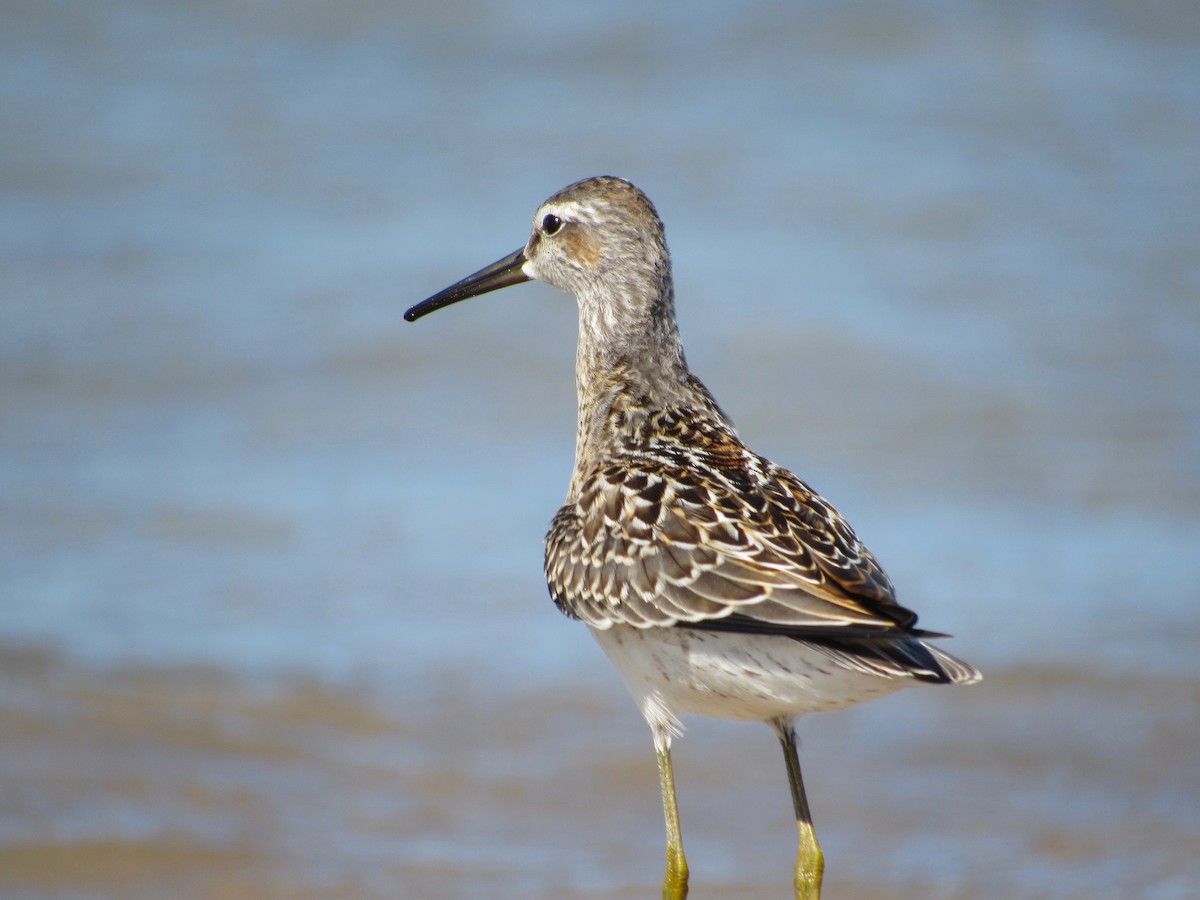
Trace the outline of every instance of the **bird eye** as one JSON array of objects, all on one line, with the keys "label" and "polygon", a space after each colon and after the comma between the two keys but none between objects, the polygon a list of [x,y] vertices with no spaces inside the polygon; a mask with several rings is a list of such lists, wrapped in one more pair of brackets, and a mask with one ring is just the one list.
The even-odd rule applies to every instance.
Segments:
[{"label": "bird eye", "polygon": [[542,230],[545,235],[552,236],[560,230],[563,224],[562,220],[558,216],[551,214],[547,214],[542,221]]}]

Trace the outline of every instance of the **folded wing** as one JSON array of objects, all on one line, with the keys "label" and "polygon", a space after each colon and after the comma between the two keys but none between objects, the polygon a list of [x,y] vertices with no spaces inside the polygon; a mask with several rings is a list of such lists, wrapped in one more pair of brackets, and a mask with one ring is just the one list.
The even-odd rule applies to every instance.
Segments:
[{"label": "folded wing", "polygon": [[889,577],[836,510],[791,473],[743,450],[740,455],[711,455],[677,461],[644,454],[598,470],[584,481],[577,500],[558,511],[547,538],[546,573],[552,596],[563,612],[602,630],[618,623],[647,628],[685,624],[728,630],[789,634],[793,636],[894,637],[915,635],[915,614],[897,604]]}]

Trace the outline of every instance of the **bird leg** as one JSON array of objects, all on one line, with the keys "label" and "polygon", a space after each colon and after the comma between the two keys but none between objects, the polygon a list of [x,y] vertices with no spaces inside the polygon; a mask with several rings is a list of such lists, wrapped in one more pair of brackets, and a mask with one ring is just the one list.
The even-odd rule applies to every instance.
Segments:
[{"label": "bird leg", "polygon": [[771,724],[778,734],[784,753],[799,836],[799,848],[794,878],[796,900],[819,900],[824,868],[824,859],[813,827],[800,769],[796,736],[791,721],[784,718],[772,720]]},{"label": "bird leg", "polygon": [[663,900],[685,900],[688,892],[688,869],[682,844],[669,742],[656,740],[659,775],[665,816],[667,845],[667,865],[663,886]]}]

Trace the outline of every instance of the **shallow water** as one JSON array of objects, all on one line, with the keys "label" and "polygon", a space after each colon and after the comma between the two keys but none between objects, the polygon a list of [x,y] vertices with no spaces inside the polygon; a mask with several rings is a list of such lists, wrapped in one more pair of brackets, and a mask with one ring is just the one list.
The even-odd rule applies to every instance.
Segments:
[{"label": "shallow water", "polygon": [[[615,682],[599,672],[591,683],[503,690],[472,685],[452,674],[403,692],[306,680],[249,683],[220,670],[179,667],[82,671],[51,654],[10,650],[2,654],[5,816],[0,825],[0,884],[10,896],[189,896],[640,897],[656,895],[662,853],[656,778],[643,727]],[[828,895],[834,897],[1188,897],[1197,882],[1197,716],[1200,688],[1194,679],[1086,674],[1075,669],[998,670],[975,691],[909,692],[871,708],[816,718],[803,727],[810,794],[829,862]],[[766,729],[698,721],[677,748],[676,765],[696,896],[768,898],[787,894],[794,835],[775,741]]]},{"label": "shallow water", "polygon": [[[405,307],[522,243],[535,204],[569,180],[603,171],[626,175],[650,192],[667,223],[688,358],[755,448],[799,472],[843,511],[887,567],[905,602],[988,677],[972,689],[918,691],[801,723],[806,777],[827,856],[830,897],[1192,897],[1200,895],[1200,775],[1193,761],[1200,723],[1200,167],[1200,14],[1189,4],[666,4],[649,13],[639,5],[425,4],[148,4],[120,0],[101,6],[8,3],[0,13],[0,893],[15,896],[384,896],[643,897],[657,890],[663,846],[652,755],[645,729],[590,636],[552,610],[540,575],[541,536],[566,487],[573,447],[573,303],[547,287],[523,286],[405,325]],[[695,721],[676,755],[695,896],[782,897],[793,852],[783,769],[766,729]]]}]

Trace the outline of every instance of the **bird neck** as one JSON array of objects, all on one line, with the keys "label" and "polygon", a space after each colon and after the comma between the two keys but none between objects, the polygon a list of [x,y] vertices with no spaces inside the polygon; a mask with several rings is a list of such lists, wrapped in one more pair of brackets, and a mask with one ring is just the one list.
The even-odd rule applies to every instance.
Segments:
[{"label": "bird neck", "polygon": [[583,478],[645,432],[645,423],[654,413],[674,408],[716,409],[709,394],[688,370],[674,313],[673,294],[669,274],[650,298],[614,294],[610,287],[601,298],[580,294],[580,315],[577,357],[578,426],[575,467],[569,498],[577,497]]}]

